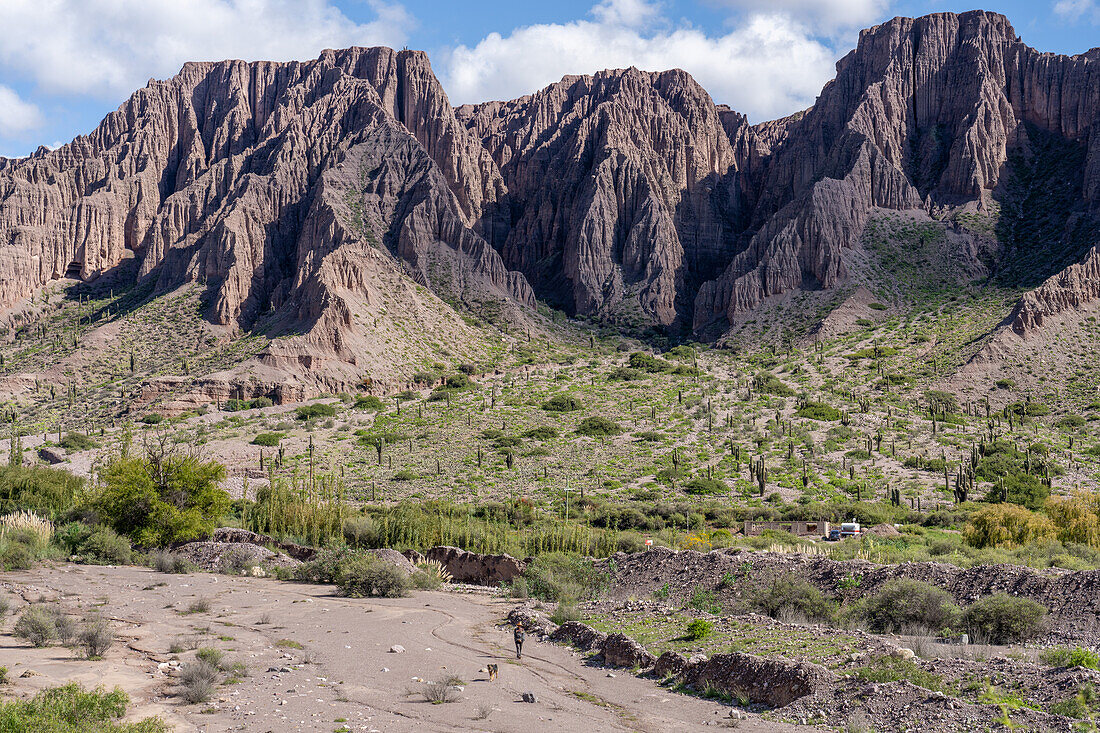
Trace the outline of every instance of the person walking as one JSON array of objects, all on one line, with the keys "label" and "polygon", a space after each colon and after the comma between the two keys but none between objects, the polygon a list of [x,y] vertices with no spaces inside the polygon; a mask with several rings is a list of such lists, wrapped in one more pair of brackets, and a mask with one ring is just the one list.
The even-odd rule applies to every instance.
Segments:
[{"label": "person walking", "polygon": [[514,640],[516,648],[517,659],[522,659],[522,646],[526,636],[525,632],[521,626],[517,624],[514,631]]}]

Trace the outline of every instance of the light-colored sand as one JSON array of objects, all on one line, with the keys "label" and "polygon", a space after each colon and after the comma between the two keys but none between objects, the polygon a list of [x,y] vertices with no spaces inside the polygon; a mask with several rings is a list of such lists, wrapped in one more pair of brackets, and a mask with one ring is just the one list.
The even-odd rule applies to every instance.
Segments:
[{"label": "light-colored sand", "polygon": [[[752,716],[742,721],[728,721],[728,706],[666,690],[650,680],[593,666],[567,648],[528,639],[522,664],[515,661],[510,629],[498,626],[511,604],[487,592],[418,592],[405,600],[347,599],[334,596],[330,587],[204,574],[166,575],[140,568],[111,568],[65,565],[0,575],[0,586],[15,596],[15,612],[24,600],[57,599],[74,614],[99,611],[114,619],[122,641],[101,661],[82,661],[66,648],[33,649],[7,634],[0,638],[3,660],[14,679],[4,695],[31,695],[35,690],[69,681],[122,686],[133,698],[135,716],[161,714],[181,731],[336,731],[346,725],[354,731],[646,731],[688,731],[730,723],[743,731],[796,730]],[[175,659],[189,660],[194,652],[168,653],[172,643],[218,647],[247,665],[250,673],[240,684],[220,686],[210,704],[182,705],[175,696],[175,678],[157,665]],[[454,674],[467,682],[455,703],[433,705],[423,701],[419,679],[433,680]],[[186,614],[187,607],[198,598],[210,598],[211,612]],[[491,684],[479,670],[491,662],[500,665],[500,678]],[[538,697],[535,704],[521,702],[521,694],[530,691]],[[399,655],[386,651],[397,643],[407,650]],[[283,639],[303,645],[301,649],[278,643]],[[478,718],[487,706],[493,707],[487,719]],[[20,678],[28,668],[39,675]],[[10,633],[13,616],[2,627]]]}]

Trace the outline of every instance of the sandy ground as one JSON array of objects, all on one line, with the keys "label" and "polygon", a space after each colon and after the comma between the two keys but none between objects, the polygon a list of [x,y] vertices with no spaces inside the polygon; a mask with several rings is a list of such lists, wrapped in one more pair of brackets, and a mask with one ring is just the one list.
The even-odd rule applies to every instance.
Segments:
[{"label": "sandy ground", "polygon": [[[406,599],[347,599],[334,596],[330,587],[207,574],[165,575],[144,568],[62,565],[0,575],[0,587],[13,594],[13,613],[3,623],[0,654],[14,681],[1,692],[21,697],[67,681],[123,687],[132,697],[134,716],[161,715],[180,731],[459,731],[687,731],[729,723],[744,731],[796,730],[752,715],[738,721],[728,719],[730,708],[718,703],[668,691],[649,680],[593,666],[571,650],[529,638],[522,663],[514,658],[510,629],[498,625],[512,605],[486,591],[418,592]],[[120,640],[103,661],[84,661],[66,647],[32,648],[8,634],[23,601],[56,600],[72,614],[102,613],[114,620]],[[183,705],[174,694],[177,686],[168,662],[191,659],[194,652],[168,653],[173,642],[188,648],[213,646],[248,666],[248,675],[239,684],[221,685],[209,703]],[[423,701],[421,680],[433,680],[454,674],[467,682],[455,703],[434,705]],[[203,597],[211,602],[209,613],[185,613],[192,602]],[[500,679],[491,683],[481,671],[489,662],[500,665]],[[534,692],[535,704],[521,702],[523,692]],[[391,645],[403,645],[405,653],[389,653]]]}]

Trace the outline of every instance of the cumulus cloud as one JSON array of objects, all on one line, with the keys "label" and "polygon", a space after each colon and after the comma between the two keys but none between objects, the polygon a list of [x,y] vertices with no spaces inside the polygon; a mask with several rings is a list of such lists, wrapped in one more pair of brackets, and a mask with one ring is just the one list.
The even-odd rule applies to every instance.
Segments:
[{"label": "cumulus cloud", "polygon": [[47,92],[88,94],[102,97],[123,95],[144,84],[149,77],[170,77],[187,61],[232,58],[281,60],[314,58],[322,48],[355,45],[403,45],[413,21],[401,5],[383,0],[367,0],[377,17],[369,23],[354,23],[326,0],[84,0],[3,0],[0,4],[0,64],[31,79]]},{"label": "cumulus cloud", "polygon": [[560,79],[563,75],[590,73],[603,69],[635,66],[648,70],[681,68],[692,74],[715,99],[749,115],[755,121],[786,115],[811,105],[825,82],[833,76],[836,52],[811,36],[787,14],[752,13],[723,35],[712,36],[690,26],[674,26],[658,16],[658,5],[640,0],[605,0],[593,8],[591,19],[559,24],[539,24],[516,29],[507,36],[491,33],[473,47],[456,47],[442,65],[444,82],[453,103],[508,99],[528,94]]},{"label": "cumulus cloud", "polygon": [[42,121],[41,113],[36,105],[25,101],[13,90],[6,86],[0,85],[0,135],[5,136],[15,135],[34,128],[40,125]]},{"label": "cumulus cloud", "polygon": [[887,12],[892,0],[709,0],[713,4],[751,13],[762,12],[787,14],[808,24],[822,32],[831,33],[859,28],[877,22]]},{"label": "cumulus cloud", "polygon": [[1083,17],[1087,17],[1095,24],[1100,24],[1100,5],[1094,0],[1059,0],[1054,4],[1054,9],[1056,14],[1071,21],[1078,21]]}]

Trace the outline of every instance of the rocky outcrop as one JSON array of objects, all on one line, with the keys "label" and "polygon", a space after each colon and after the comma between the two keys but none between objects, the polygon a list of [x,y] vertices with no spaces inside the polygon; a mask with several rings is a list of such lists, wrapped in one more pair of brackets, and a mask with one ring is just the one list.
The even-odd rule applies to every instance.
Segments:
[{"label": "rocky outcrop", "polygon": [[[400,384],[401,371],[431,355],[425,343],[470,344],[476,335],[450,305],[489,308],[515,321],[539,298],[571,312],[633,327],[652,326],[719,338],[769,298],[798,290],[833,289],[850,279],[850,258],[873,211],[908,210],[942,220],[958,210],[987,214],[1019,193],[1014,171],[1052,140],[1064,146],[1073,189],[1065,201],[1067,225],[1038,240],[1001,226],[1002,271],[1019,262],[1048,262],[1052,273],[1078,260],[1100,214],[1100,49],[1072,57],[1041,53],[1024,45],[1003,15],[976,11],[895,19],[865,31],[811,109],[755,126],[735,110],[714,104],[705,90],[683,71],[644,72],[633,68],[570,76],[528,97],[452,108],[424,53],[381,48],[326,51],[312,62],[190,63],[170,80],[149,82],[91,132],[56,150],[0,162],[0,309],[12,306],[53,279],[111,277],[164,292],[187,285],[202,290],[205,318],[230,333],[258,329],[283,336],[258,355],[246,389],[300,397],[357,385],[368,375],[383,386]],[[1045,311],[1087,296],[1093,266],[1086,261],[1059,285],[1037,294],[1016,314],[1021,329],[1033,328]],[[150,393],[169,387],[186,392],[179,409],[242,387],[242,373],[209,382],[150,383]],[[430,338],[394,340],[412,325]],[[1046,250],[1062,252],[1068,261],[1044,257]]]},{"label": "rocky outcrop", "polygon": [[299,561],[307,561],[313,559],[317,552],[316,548],[300,545],[294,543],[278,541],[269,536],[234,527],[221,527],[214,530],[211,537],[211,541],[222,544],[230,544],[234,543],[273,547]]},{"label": "rocky outcrop", "polygon": [[680,676],[683,683],[699,690],[711,690],[775,708],[781,708],[802,697],[813,694],[835,681],[834,676],[823,667],[811,663],[769,659],[741,653],[715,654],[711,659],[688,665]]},{"label": "rocky outcrop", "polygon": [[607,635],[594,629],[586,624],[576,621],[567,621],[550,634],[550,639],[555,642],[569,644],[583,651],[593,651],[601,648],[607,639]]},{"label": "rocky outcrop", "polygon": [[456,547],[438,546],[425,551],[426,560],[440,562],[456,582],[483,584],[493,584],[510,582],[525,571],[527,563],[505,554],[485,554],[469,552]]},{"label": "rocky outcrop", "polygon": [[638,642],[622,633],[609,634],[600,646],[600,652],[605,664],[610,667],[648,669],[655,664],[656,658]]},{"label": "rocky outcrop", "polygon": [[745,207],[736,156],[719,113],[706,91],[683,71],[648,73],[633,68],[569,77],[533,95],[505,103],[494,102],[459,108],[458,117],[491,153],[509,189],[500,215],[487,220],[488,239],[501,251],[508,266],[523,271],[539,293],[572,313],[624,319],[632,313],[667,327],[689,316],[697,284],[728,262]]},{"label": "rocky outcrop", "polygon": [[1044,319],[1069,310],[1083,307],[1100,299],[1100,247],[1093,247],[1081,262],[1073,265],[1050,278],[1039,287],[1021,297],[1010,316],[1011,328],[1017,335],[1026,336],[1043,325]]},{"label": "rocky outcrop", "polygon": [[[459,124],[423,53],[357,48],[328,52],[306,63],[189,63],[171,80],[149,82],[93,131],[54,151],[41,150],[26,159],[6,162],[0,176],[0,308],[10,306],[52,280],[67,276],[89,281],[109,274],[123,282],[151,281],[158,293],[191,283],[203,287],[206,319],[232,330],[263,328],[301,337],[273,347],[262,359],[279,384],[298,371],[325,373],[332,386],[354,384],[370,366],[357,355],[376,345],[367,330],[377,331],[387,294],[397,313],[415,317],[417,308],[401,301],[421,302],[419,310],[447,309],[441,302],[414,291],[417,283],[452,301],[533,304],[534,295],[521,274],[508,271],[497,253],[472,229],[486,203],[500,197],[503,185],[486,152]],[[425,329],[442,319],[425,311]],[[408,285],[393,287],[393,277],[405,278]],[[462,329],[444,317],[439,325]]]}]

